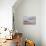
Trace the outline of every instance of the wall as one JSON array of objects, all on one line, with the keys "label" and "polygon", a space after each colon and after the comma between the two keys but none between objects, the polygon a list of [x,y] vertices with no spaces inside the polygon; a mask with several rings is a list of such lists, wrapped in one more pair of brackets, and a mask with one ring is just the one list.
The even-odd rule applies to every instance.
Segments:
[{"label": "wall", "polygon": [[[15,23],[16,23],[16,27],[19,31],[24,33],[24,36],[28,36],[26,35],[27,32],[29,34],[31,35],[31,34],[34,34],[35,36],[34,37],[36,37],[35,33],[38,31],[39,32],[40,31],[40,34],[41,34],[41,43],[42,43],[42,46],[46,46],[46,0],[41,0],[41,19],[40,19],[41,21],[39,21],[39,19],[38,19],[40,16],[38,17],[37,12],[38,12],[38,10],[40,11],[40,9],[37,6],[39,6],[40,7],[40,5],[39,2],[37,2],[38,0],[32,0],[32,4],[31,4],[31,2],[30,3],[31,5],[33,4],[34,7],[33,8],[35,9],[35,8],[34,8],[35,6],[37,7],[36,9],[37,9],[37,12],[35,10],[31,10],[36,12],[37,20],[40,22],[41,28],[40,28],[41,30],[38,31],[38,29],[32,27],[37,27],[38,28],[39,26],[37,27],[37,26],[30,26],[30,25],[27,25],[27,26],[23,25],[23,16],[28,16],[29,13],[31,13],[31,12],[28,12],[28,10],[31,11],[29,10],[30,8],[28,9],[28,5],[26,5],[26,3],[22,4],[26,6],[20,6],[21,8],[19,8],[19,5],[16,5],[17,3],[15,3],[14,7],[13,7],[13,10],[16,16],[15,16]],[[37,31],[31,31],[31,30],[34,30],[34,29],[37,30]],[[34,2],[36,1],[37,2],[35,5]],[[20,11],[19,10],[17,11],[17,9],[20,9]],[[27,9],[27,11],[25,11]],[[18,13],[18,11],[20,12]],[[37,24],[39,24],[38,22]],[[21,7],[24,7],[24,8]],[[16,12],[17,12],[17,15]],[[37,41],[36,39],[38,38],[35,39]],[[33,1],[35,1],[33,2]],[[38,5],[36,6],[36,5]],[[40,14],[40,12],[39,13]],[[20,14],[18,15],[18,14]],[[34,32],[32,33],[32,32]],[[40,0],[39,0],[40,1]],[[19,2],[19,1],[18,1]],[[25,8],[25,9],[24,9]],[[23,9],[23,10],[22,9]],[[22,12],[21,11],[22,11]],[[25,13],[24,12],[25,12]],[[27,12],[27,13],[26,12]],[[35,15],[35,14],[34,14]],[[29,15],[30,16],[30,15]],[[19,25],[19,26],[18,25]],[[30,28],[31,28],[31,29]],[[33,28],[33,29],[32,28]],[[30,32],[31,32],[31,33]],[[31,37],[32,38],[32,37]],[[40,37],[39,37],[40,38]],[[38,39],[39,40],[39,39]],[[37,43],[38,43],[38,42]]]},{"label": "wall", "polygon": [[[23,0],[17,7],[14,5],[15,8],[12,10],[16,10],[14,11],[15,23],[15,28],[19,31],[17,32],[22,32],[25,38],[31,39],[35,41],[36,45],[37,46],[41,46],[41,0]],[[23,22],[23,17],[25,16],[36,16],[36,25],[24,25]]]},{"label": "wall", "polygon": [[41,3],[41,16],[42,14],[41,19],[41,36],[42,40],[41,38],[42,42],[42,46],[46,46],[46,0],[42,0]]}]

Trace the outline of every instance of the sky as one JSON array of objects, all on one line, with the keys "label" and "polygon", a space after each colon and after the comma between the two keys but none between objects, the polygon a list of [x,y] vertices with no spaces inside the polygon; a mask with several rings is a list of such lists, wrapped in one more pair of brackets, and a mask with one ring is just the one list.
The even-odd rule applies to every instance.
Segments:
[{"label": "sky", "polygon": [[0,0],[0,27],[8,27],[6,28],[12,29],[12,7],[16,1],[17,0]]}]

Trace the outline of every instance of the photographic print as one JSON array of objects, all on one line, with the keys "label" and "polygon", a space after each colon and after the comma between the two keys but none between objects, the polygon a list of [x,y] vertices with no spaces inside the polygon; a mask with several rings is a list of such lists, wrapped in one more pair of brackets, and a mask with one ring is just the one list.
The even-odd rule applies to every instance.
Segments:
[{"label": "photographic print", "polygon": [[36,23],[36,16],[24,16],[23,21],[24,25],[35,25]]}]

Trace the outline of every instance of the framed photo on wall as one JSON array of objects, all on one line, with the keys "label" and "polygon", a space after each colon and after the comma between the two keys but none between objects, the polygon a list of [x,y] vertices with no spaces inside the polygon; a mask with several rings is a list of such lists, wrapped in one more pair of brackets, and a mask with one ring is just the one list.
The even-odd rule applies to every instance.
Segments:
[{"label": "framed photo on wall", "polygon": [[23,24],[26,25],[35,25],[36,23],[36,16],[24,16],[23,19]]}]

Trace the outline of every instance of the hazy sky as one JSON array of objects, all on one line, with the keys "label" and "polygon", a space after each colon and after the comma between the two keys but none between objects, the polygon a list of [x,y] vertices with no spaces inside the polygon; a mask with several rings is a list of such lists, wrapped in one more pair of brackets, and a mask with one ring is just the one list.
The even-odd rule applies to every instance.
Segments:
[{"label": "hazy sky", "polygon": [[12,28],[12,7],[16,0],[0,0],[0,27],[3,27]]}]

